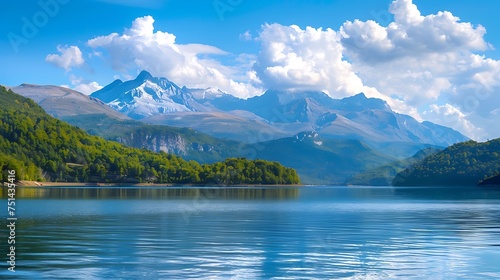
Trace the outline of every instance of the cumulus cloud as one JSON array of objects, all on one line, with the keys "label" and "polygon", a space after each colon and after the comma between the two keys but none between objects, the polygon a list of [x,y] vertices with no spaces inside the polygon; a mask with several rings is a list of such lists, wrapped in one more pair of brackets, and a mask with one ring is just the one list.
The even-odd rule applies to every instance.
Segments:
[{"label": "cumulus cloud", "polygon": [[482,39],[487,30],[480,25],[474,27],[471,23],[461,22],[459,18],[447,11],[425,16],[421,15],[416,5],[410,0],[396,0],[391,5],[388,11],[394,15],[394,20],[387,27],[383,27],[374,21],[363,22],[358,20],[345,22],[341,28],[342,43],[346,48],[350,56],[367,62],[386,62],[393,59],[399,59],[407,57],[419,57],[437,53],[440,54],[460,51],[483,50],[488,49],[488,44]]},{"label": "cumulus cloud", "polygon": [[88,46],[95,49],[103,49],[107,51],[112,67],[116,70],[123,72],[138,68],[148,70],[154,75],[166,77],[179,84],[197,88],[216,87],[240,97],[246,97],[259,94],[263,91],[244,81],[237,81],[231,78],[232,71],[231,67],[222,64],[213,56],[228,56],[227,52],[212,46],[197,44],[189,44],[185,45],[176,43],[176,36],[167,32],[154,31],[154,18],[150,16],[135,19],[131,27],[125,30],[122,34],[114,33],[92,39],[87,42]]},{"label": "cumulus cloud", "polygon": [[[458,17],[447,11],[437,12],[436,14],[422,15],[417,6],[410,0],[396,0],[390,5],[389,12],[394,15],[394,20],[385,27],[374,21],[346,21],[339,30],[344,53],[351,63],[352,68],[360,78],[365,86],[372,87],[388,97],[396,95],[408,108],[399,108],[402,113],[407,113],[406,109],[417,108],[423,108],[435,103],[447,103],[444,107],[434,108],[426,112],[425,119],[446,125],[439,116],[448,111],[448,116],[459,117],[469,123],[454,122],[451,126],[465,133],[475,133],[468,136],[480,135],[470,126],[481,126],[494,108],[500,101],[500,97],[493,92],[498,91],[500,72],[500,62],[477,54],[492,47],[484,39],[486,29],[482,26],[460,21]],[[462,114],[449,114],[450,105]]]},{"label": "cumulus cloud", "polygon": [[438,122],[442,125],[453,127],[457,129],[474,138],[484,138],[486,135],[483,129],[476,127],[472,122],[468,120],[466,115],[461,111],[457,108],[450,104],[441,105],[431,104],[429,110],[423,112],[423,116],[427,119],[431,119]]},{"label": "cumulus cloud", "polygon": [[266,88],[297,90],[319,90],[327,92],[333,97],[344,97],[364,91],[375,91],[364,86],[362,81],[353,71],[350,64],[343,57],[343,47],[340,42],[338,33],[331,29],[327,29],[307,27],[303,29],[295,25],[285,26],[278,24],[265,24],[258,38],[261,42],[261,49],[254,67],[255,72]]},{"label": "cumulus cloud", "polygon": [[50,63],[56,66],[64,69],[67,71],[71,70],[74,67],[78,67],[82,66],[85,62],[83,58],[81,50],[76,46],[65,47],[63,46],[57,46],[57,51],[61,54],[50,54],[46,56],[45,60]]},{"label": "cumulus cloud", "polygon": [[367,86],[353,68],[351,64],[345,57],[345,49],[341,41],[341,34],[329,28],[327,29],[308,27],[302,29],[296,25],[288,26],[277,24],[264,24],[258,39],[261,43],[261,50],[253,67],[254,71],[254,79],[262,84],[264,88],[281,89],[294,91],[303,90],[311,90],[322,91],[334,98],[341,98],[363,92],[368,96],[383,99],[395,110],[408,114],[420,120],[421,118],[418,111],[401,100],[395,99],[388,95],[384,95],[375,87]]},{"label": "cumulus cloud", "polygon": [[473,74],[469,70],[475,64],[483,64],[474,56],[473,51],[482,51],[489,47],[483,38],[486,31],[481,25],[474,26],[470,23],[460,22],[459,18],[446,11],[426,16],[422,16],[416,5],[410,0],[395,0],[388,9],[394,16],[394,22],[384,27],[373,21],[363,22],[358,20],[345,22],[340,30],[342,37],[341,41],[355,69],[366,84],[374,87],[385,93],[404,94],[404,101],[413,106],[420,106],[425,103],[436,100],[444,93],[453,93],[458,88],[471,81]]}]

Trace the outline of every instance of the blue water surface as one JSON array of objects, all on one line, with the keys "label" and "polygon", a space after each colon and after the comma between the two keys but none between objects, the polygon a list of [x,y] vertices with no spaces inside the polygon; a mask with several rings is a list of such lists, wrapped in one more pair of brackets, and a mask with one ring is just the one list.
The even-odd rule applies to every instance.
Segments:
[{"label": "blue water surface", "polygon": [[[215,279],[500,279],[500,189],[473,187],[357,187],[315,186],[287,188],[206,188],[185,187],[165,188],[18,188],[16,209],[18,218],[16,230],[16,273],[8,272],[6,264],[0,272],[0,277],[12,279],[181,279],[192,278]],[[7,252],[7,230],[1,230],[1,248],[3,257]],[[6,228],[6,211],[2,211],[2,228]],[[1,204],[7,205],[6,193],[3,188]]]}]

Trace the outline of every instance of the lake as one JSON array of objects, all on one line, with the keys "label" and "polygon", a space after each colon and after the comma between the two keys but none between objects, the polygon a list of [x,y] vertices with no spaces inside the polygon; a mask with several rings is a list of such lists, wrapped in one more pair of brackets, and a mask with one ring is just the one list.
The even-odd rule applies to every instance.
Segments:
[{"label": "lake", "polygon": [[[500,188],[460,187],[349,187],[316,186],[296,188],[199,188],[195,187],[163,188],[17,188],[16,273],[8,272],[4,260],[0,276],[12,279],[182,279],[190,278],[235,279],[500,279]],[[2,188],[2,206],[1,255],[7,261],[6,189]]]}]

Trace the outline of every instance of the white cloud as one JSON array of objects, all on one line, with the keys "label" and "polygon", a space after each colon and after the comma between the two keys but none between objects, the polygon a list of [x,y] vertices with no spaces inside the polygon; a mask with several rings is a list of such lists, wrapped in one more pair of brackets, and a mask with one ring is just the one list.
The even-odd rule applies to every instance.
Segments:
[{"label": "white cloud", "polygon": [[483,36],[487,31],[481,25],[474,27],[471,23],[461,22],[459,18],[447,11],[425,16],[421,15],[416,5],[410,0],[396,0],[391,5],[388,11],[394,15],[394,20],[386,28],[373,21],[362,22],[358,20],[345,22],[341,28],[342,43],[348,51],[350,57],[372,63],[377,62],[385,62],[395,59],[422,57],[437,53],[441,54],[462,51],[484,50],[488,48],[488,44],[484,41]]},{"label": "white cloud", "polygon": [[82,83],[77,85],[72,89],[78,91],[84,94],[89,95],[98,90],[102,89],[103,87],[96,82],[91,82],[87,83]]},{"label": "white cloud", "polygon": [[340,42],[338,33],[331,29],[327,29],[307,27],[304,30],[295,25],[285,26],[278,24],[265,24],[262,28],[259,38],[262,47],[254,67],[255,72],[266,88],[297,90],[320,90],[328,92],[333,97],[344,97],[364,91],[374,91],[364,86],[362,81],[353,71],[350,64],[343,58],[343,47]]},{"label": "white cloud", "polygon": [[57,46],[57,50],[61,55],[55,54],[50,54],[46,56],[45,60],[50,63],[56,66],[64,69],[67,71],[71,70],[74,67],[78,67],[82,66],[85,62],[83,58],[81,50],[76,46],[65,47],[61,46]]},{"label": "white cloud", "polygon": [[[97,83],[98,82],[92,81],[87,81],[82,78],[83,77],[78,77],[74,75],[70,75],[70,80],[73,87],[72,89],[87,95],[89,95],[94,92],[102,88],[102,86]],[[69,86],[65,85],[63,86],[66,87],[70,88]]]},{"label": "white cloud", "polygon": [[[386,96],[398,95],[407,107],[399,112],[408,113],[407,109],[416,109],[422,113],[421,109],[435,103],[447,103],[466,115],[459,116],[465,122],[441,122],[440,116],[450,111],[434,109],[426,112],[425,119],[450,126],[472,137],[482,134],[471,126],[481,127],[485,125],[491,111],[500,104],[500,96],[494,94],[500,84],[500,62],[477,54],[492,47],[484,39],[486,29],[482,26],[460,21],[458,17],[446,11],[423,16],[411,0],[394,0],[388,11],[394,15],[394,20],[385,27],[374,21],[346,21],[340,30],[342,44],[345,49],[344,53],[351,62],[352,68],[362,80],[364,85],[375,88]],[[447,114],[451,117],[458,117],[458,114]]]},{"label": "white cloud", "polygon": [[394,22],[384,27],[373,21],[362,22],[358,20],[345,22],[341,28],[342,43],[355,69],[366,84],[376,88],[383,93],[403,95],[404,101],[413,106],[420,106],[436,100],[444,93],[451,93],[472,79],[470,70],[477,64],[483,64],[471,52],[488,49],[488,44],[484,41],[483,36],[486,32],[485,28],[481,26],[474,27],[471,23],[460,22],[459,18],[446,11],[431,15],[423,16],[411,0],[396,0],[391,5],[389,10],[394,16]]},{"label": "white cloud", "polygon": [[258,38],[261,42],[261,50],[254,65],[253,79],[262,83],[265,88],[293,90],[311,90],[324,91],[334,98],[340,98],[363,92],[370,97],[380,98],[386,101],[394,110],[408,114],[421,121],[419,113],[416,109],[409,106],[402,101],[383,94],[375,87],[367,86],[344,56],[345,49],[342,44],[340,34],[331,29],[327,29],[307,27],[303,29],[295,25],[285,26],[278,24],[265,24]]},{"label": "white cloud", "polygon": [[240,97],[246,97],[259,94],[263,91],[244,81],[237,81],[230,77],[232,71],[231,67],[223,65],[212,56],[230,55],[224,51],[212,46],[197,44],[190,44],[184,45],[176,43],[176,37],[170,33],[154,30],[154,17],[146,16],[137,19],[132,23],[132,27],[125,30],[122,34],[114,33],[89,40],[87,43],[91,48],[107,50],[109,58],[114,69],[125,73],[131,70],[143,69],[150,71],[153,75],[166,77],[180,85],[196,88],[216,87]]},{"label": "white cloud", "polygon": [[253,40],[253,37],[249,30],[248,30],[242,34],[240,34],[239,39],[245,41],[249,41]]},{"label": "white cloud", "polygon": [[435,104],[431,104],[428,111],[423,112],[423,116],[427,119],[431,119],[438,124],[443,125],[457,129],[463,132],[473,138],[483,138],[486,136],[484,130],[477,127],[470,121],[468,120],[466,115],[461,111],[457,108],[450,104],[446,104],[441,106]]}]

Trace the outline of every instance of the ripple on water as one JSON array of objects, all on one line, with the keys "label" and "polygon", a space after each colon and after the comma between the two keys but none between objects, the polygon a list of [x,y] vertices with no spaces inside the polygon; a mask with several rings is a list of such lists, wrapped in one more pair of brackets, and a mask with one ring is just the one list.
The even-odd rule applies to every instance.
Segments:
[{"label": "ripple on water", "polygon": [[239,279],[271,278],[276,279],[304,278],[311,279],[462,279],[500,278],[498,239],[500,235],[500,192],[488,198],[476,199],[482,195],[472,192],[471,199],[448,192],[436,192],[436,197],[428,194],[425,189],[400,193],[388,188],[378,189],[323,188],[301,189],[288,199],[269,201],[265,199],[209,198],[198,204],[193,198],[129,199],[33,199],[23,201],[18,231],[19,279],[65,278],[88,279],[119,278],[128,279],[180,279],[184,278]]}]

